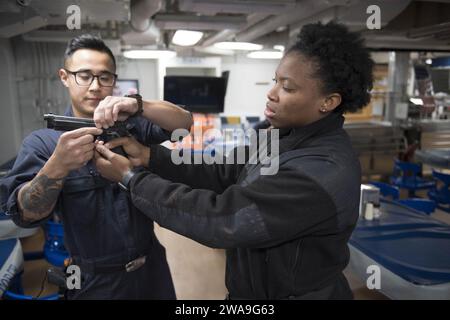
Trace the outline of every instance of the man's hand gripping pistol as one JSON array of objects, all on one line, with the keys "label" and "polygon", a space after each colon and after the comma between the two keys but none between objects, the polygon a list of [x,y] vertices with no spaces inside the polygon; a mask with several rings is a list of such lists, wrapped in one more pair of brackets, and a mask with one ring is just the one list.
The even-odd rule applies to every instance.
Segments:
[{"label": "man's hand gripping pistol", "polygon": [[[74,117],[55,115],[50,113],[44,115],[44,119],[47,123],[47,128],[52,129],[59,131],[69,131],[84,127],[95,127],[94,119],[90,119]],[[113,126],[103,130],[102,134],[96,138],[101,141],[107,142],[116,138],[127,136],[131,136],[130,130],[135,126],[127,121],[117,121]],[[126,153],[122,147],[118,147],[111,150],[114,152],[127,157]]]}]

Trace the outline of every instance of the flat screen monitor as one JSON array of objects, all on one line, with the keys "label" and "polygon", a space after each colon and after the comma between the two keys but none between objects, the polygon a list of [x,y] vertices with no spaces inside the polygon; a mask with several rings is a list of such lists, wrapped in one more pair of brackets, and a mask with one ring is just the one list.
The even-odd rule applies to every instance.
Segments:
[{"label": "flat screen monitor", "polygon": [[168,101],[181,106],[187,110],[192,112],[203,113],[220,113],[224,111],[224,103],[226,88],[226,79],[222,77],[210,77],[188,76],[166,76],[164,79],[164,100]]},{"label": "flat screen monitor", "polygon": [[225,93],[226,95],[226,90],[227,86],[230,73],[230,71],[223,71],[222,74],[222,78],[224,78],[225,82]]}]

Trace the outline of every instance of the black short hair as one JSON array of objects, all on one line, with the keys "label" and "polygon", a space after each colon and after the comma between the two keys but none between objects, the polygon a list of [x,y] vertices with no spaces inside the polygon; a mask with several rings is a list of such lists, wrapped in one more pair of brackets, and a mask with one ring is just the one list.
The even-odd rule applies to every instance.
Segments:
[{"label": "black short hair", "polygon": [[366,106],[370,101],[370,91],[373,86],[373,71],[374,61],[371,59],[369,50],[364,45],[363,40],[358,32],[351,32],[343,25],[332,21],[326,24],[318,23],[308,24],[302,27],[301,31],[298,36],[297,42],[287,51],[287,54],[297,52],[310,59],[316,64],[315,76],[322,82],[322,87],[323,93],[327,94],[335,92],[340,94],[342,98],[341,105],[337,107],[334,111],[343,113],[347,111],[354,112]]},{"label": "black short hair", "polygon": [[84,34],[71,39],[68,43],[65,53],[64,59],[65,61],[73,55],[77,50],[82,49],[89,49],[94,50],[108,54],[113,62],[114,68],[116,68],[116,63],[115,58],[112,52],[108,46],[104,42],[100,37],[89,34]]}]

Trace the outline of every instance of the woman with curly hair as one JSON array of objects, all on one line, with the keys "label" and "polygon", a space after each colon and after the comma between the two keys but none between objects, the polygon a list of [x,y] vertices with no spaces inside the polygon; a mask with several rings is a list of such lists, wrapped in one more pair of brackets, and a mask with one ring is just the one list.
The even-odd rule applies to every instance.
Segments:
[{"label": "woman with curly hair", "polygon": [[[342,272],[349,261],[348,240],[357,222],[360,190],[360,165],[343,126],[343,112],[359,110],[369,102],[372,85],[372,72],[373,62],[359,35],[348,31],[343,25],[332,23],[324,24],[318,23],[304,26],[294,46],[287,51],[276,70],[273,87],[268,93],[265,115],[273,130],[279,130],[279,171],[272,175],[261,175],[261,164],[228,164],[176,165],[171,162],[171,151],[159,145],[143,146],[128,138],[122,138],[105,146],[98,144],[96,164],[101,174],[110,180],[119,181],[126,186],[133,204],[149,217],[162,226],[211,247],[227,249],[226,283],[230,299],[352,299],[352,293]],[[135,172],[129,160],[107,149],[122,145],[134,162],[148,167],[149,171]],[[95,119],[99,125],[103,125],[104,118]]]}]

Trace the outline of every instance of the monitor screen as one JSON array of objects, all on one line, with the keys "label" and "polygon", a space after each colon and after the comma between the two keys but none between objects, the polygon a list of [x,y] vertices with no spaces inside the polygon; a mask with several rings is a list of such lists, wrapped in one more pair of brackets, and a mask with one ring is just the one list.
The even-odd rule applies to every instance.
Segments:
[{"label": "monitor screen", "polygon": [[164,79],[164,100],[171,102],[184,107],[188,111],[200,113],[220,113],[224,111],[224,102],[226,87],[226,79],[219,77],[178,76],[166,76]]},{"label": "monitor screen", "polygon": [[222,78],[224,78],[225,82],[225,93],[226,95],[226,90],[227,86],[230,73],[230,71],[223,71],[222,74]]}]

